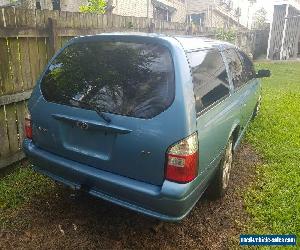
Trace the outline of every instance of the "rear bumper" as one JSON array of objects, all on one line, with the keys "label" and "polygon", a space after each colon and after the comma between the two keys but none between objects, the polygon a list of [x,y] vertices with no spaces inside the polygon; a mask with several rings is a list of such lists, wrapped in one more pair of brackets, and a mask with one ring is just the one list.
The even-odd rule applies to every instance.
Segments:
[{"label": "rear bumper", "polygon": [[206,187],[208,178],[201,182],[198,178],[192,182],[187,184],[181,184],[165,181],[162,186],[156,186],[128,178],[104,171],[70,160],[64,158],[41,149],[34,145],[31,140],[25,139],[23,143],[23,148],[25,153],[33,164],[35,170],[44,174],[57,181],[69,186],[74,189],[78,189],[85,187],[91,195],[98,197],[116,204],[159,219],[169,221],[178,221],[184,218],[190,211],[201,196]]}]

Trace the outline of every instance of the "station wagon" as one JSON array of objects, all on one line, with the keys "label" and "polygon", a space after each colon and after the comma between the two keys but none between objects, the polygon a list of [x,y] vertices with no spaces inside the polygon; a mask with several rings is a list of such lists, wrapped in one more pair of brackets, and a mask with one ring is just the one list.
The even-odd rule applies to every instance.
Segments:
[{"label": "station wagon", "polygon": [[259,78],[270,76],[269,70],[263,70],[256,73],[249,57],[234,45],[204,38],[150,34],[111,33],[75,38],[71,40],[52,58],[38,81],[28,104],[29,114],[25,121],[26,138],[23,143],[23,147],[35,170],[76,190],[80,190],[113,203],[162,220],[177,221],[185,217],[191,210],[205,191],[212,198],[222,197],[228,188],[233,157],[248,124],[257,113],[260,105],[261,88]]}]

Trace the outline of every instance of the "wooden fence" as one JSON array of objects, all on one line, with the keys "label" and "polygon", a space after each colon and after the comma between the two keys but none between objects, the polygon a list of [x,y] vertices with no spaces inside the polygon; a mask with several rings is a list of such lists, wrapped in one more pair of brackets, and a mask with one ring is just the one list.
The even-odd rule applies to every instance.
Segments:
[{"label": "wooden fence", "polygon": [[290,4],[284,4],[280,5],[275,5],[274,7],[273,20],[271,26],[271,30],[269,39],[268,54],[268,59],[281,60],[286,60],[290,58],[297,58],[298,48],[300,40],[300,19],[299,17],[300,11],[298,10]]},{"label": "wooden fence", "polygon": [[44,10],[35,10],[8,8],[0,8],[0,168],[7,166],[23,158],[22,147],[24,119],[27,111],[26,103],[30,95],[35,83],[48,61],[59,48],[67,41],[75,36],[100,33],[104,32],[123,31],[159,32],[170,34],[185,34],[188,29],[185,24],[171,23],[144,18],[128,17],[113,15],[102,15],[64,12]]}]

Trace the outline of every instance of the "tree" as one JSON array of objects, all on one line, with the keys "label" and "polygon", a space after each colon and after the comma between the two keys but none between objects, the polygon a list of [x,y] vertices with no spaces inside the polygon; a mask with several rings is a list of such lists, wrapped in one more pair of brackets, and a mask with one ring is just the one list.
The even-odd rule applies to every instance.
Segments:
[{"label": "tree", "polygon": [[80,6],[80,11],[85,13],[89,13],[104,14],[106,10],[107,4],[108,3],[104,0],[88,0],[88,4],[86,5]]},{"label": "tree", "polygon": [[216,38],[219,40],[226,41],[232,43],[234,43],[236,38],[236,34],[235,30],[231,29],[227,30],[222,29],[218,29],[216,34]]},{"label": "tree", "polygon": [[268,26],[267,21],[267,12],[263,7],[261,8],[255,12],[253,19],[254,19],[253,26],[253,28],[258,29],[263,29],[267,27]]},{"label": "tree", "polygon": [[162,84],[166,76],[166,72],[162,73],[155,69],[158,68],[158,61],[161,57],[162,50],[157,49],[155,45],[132,45],[128,43],[119,44],[110,42],[88,42],[86,43],[77,43],[65,49],[52,63],[49,67],[43,79],[43,92],[45,96],[55,102],[59,103],[63,100],[66,103],[72,103],[72,99],[79,100],[99,108],[101,110],[120,113],[128,115],[132,112],[142,118],[151,110],[153,101],[156,109],[160,105],[164,105],[162,99],[156,100],[159,95],[157,91]]}]

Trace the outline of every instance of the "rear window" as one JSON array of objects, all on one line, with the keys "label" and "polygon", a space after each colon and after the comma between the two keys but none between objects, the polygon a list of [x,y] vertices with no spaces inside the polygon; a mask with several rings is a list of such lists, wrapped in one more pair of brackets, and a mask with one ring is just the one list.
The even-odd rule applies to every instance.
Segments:
[{"label": "rear window", "polygon": [[72,106],[80,106],[80,102],[88,103],[89,106],[96,107],[99,111],[141,118],[151,118],[159,114],[168,108],[172,104],[175,94],[174,72],[172,59],[169,51],[166,47],[153,43],[113,42],[82,42],[73,44],[64,49],[51,64],[47,70],[42,80],[41,85],[42,94],[47,101]]}]

